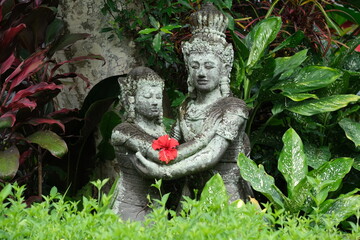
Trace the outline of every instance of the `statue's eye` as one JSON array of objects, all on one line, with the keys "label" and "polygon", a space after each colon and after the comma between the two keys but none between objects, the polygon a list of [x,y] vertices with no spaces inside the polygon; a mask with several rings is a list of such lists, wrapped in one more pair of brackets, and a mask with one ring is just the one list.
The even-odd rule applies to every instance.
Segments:
[{"label": "statue's eye", "polygon": [[205,68],[207,69],[211,69],[215,68],[215,65],[211,63],[205,63]]},{"label": "statue's eye", "polygon": [[196,62],[192,62],[190,65],[191,68],[194,69],[198,69],[199,68],[199,64]]},{"label": "statue's eye", "polygon": [[149,93],[147,93],[143,95],[143,97],[148,99],[151,98],[151,94]]},{"label": "statue's eye", "polygon": [[156,97],[156,99],[162,99],[162,95],[161,94],[157,94]]}]

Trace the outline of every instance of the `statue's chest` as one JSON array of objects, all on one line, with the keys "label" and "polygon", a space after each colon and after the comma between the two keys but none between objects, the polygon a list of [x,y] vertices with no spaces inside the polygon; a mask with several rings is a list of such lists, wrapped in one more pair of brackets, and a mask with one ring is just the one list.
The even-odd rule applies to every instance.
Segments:
[{"label": "statue's chest", "polygon": [[189,141],[191,140],[197,135],[203,131],[204,123],[208,115],[208,113],[207,109],[199,108],[196,106],[192,105],[190,106],[189,106],[188,110],[184,116],[180,124],[181,130],[185,141]]}]

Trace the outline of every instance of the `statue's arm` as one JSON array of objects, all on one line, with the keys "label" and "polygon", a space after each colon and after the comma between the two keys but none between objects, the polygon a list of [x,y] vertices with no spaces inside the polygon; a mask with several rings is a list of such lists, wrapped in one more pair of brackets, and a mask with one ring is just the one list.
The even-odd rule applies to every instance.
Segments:
[{"label": "statue's arm", "polygon": [[229,141],[221,136],[215,136],[206,147],[199,151],[195,154],[180,161],[169,165],[158,164],[148,160],[142,156],[140,152],[137,153],[137,159],[134,159],[133,163],[138,170],[140,172],[144,175],[151,178],[176,179],[187,175],[192,174],[206,170],[211,168],[218,162],[225,151],[229,145]]}]

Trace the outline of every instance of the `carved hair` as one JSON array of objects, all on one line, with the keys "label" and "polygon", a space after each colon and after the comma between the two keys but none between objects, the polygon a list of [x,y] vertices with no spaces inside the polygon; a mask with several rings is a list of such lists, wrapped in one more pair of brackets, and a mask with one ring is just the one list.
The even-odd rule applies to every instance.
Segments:
[{"label": "carved hair", "polygon": [[[139,84],[155,84],[161,86],[162,89],[164,89],[164,80],[156,73],[152,69],[145,67],[136,67],[130,71],[127,77],[119,80],[121,93],[121,100],[125,108],[124,121],[134,123],[135,117],[136,117],[135,112],[135,104],[136,106],[135,98]],[[160,124],[162,120],[162,109],[161,109],[159,119]]]},{"label": "carved hair", "polygon": [[[192,36],[190,40],[182,44],[182,50],[187,68],[189,72],[189,55],[196,53],[212,53],[219,57],[223,65],[223,70],[222,77],[220,80],[220,89],[223,96],[230,96],[230,79],[229,79],[234,57],[234,52],[231,43],[227,43],[224,34],[228,24],[228,20],[226,16],[220,12],[217,8],[210,3],[207,3],[198,11],[190,15],[190,21]],[[188,90],[191,98],[195,96],[195,90],[189,77],[188,79]]]}]

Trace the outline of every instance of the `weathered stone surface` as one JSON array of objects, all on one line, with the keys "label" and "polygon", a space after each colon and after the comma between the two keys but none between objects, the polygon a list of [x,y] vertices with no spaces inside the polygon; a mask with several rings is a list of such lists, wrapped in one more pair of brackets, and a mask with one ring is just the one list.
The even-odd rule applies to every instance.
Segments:
[{"label": "weathered stone surface", "polygon": [[[87,39],[76,43],[70,50],[66,50],[56,56],[58,59],[65,60],[73,57],[91,54],[98,54],[103,56],[107,62],[104,66],[102,61],[93,60],[82,62],[72,65],[70,69],[60,69],[60,71],[67,71],[80,73],[89,78],[92,86],[102,79],[111,76],[127,73],[136,65],[137,60],[135,46],[133,41],[125,38],[121,41],[116,37],[111,40],[107,39],[109,35],[106,33],[100,33],[101,28],[105,27],[110,19],[100,12],[104,1],[98,1],[84,0],[82,1],[61,1],[59,8],[60,10],[59,15],[67,24],[66,28],[71,33],[87,33],[92,35]],[[71,90],[65,89],[57,99],[58,107],[79,108],[90,88],[86,89],[86,85],[81,79],[77,79],[76,83]],[[70,88],[72,81],[68,80]]]}]

